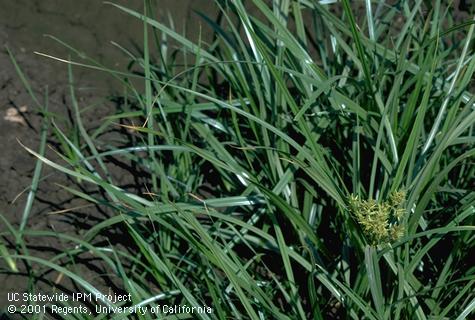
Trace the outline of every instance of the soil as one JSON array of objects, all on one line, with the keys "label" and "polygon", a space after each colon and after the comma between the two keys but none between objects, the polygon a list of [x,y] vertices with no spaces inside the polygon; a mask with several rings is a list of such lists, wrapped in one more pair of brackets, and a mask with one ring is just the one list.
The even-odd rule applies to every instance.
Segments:
[{"label": "soil", "polygon": [[[44,93],[48,91],[48,105],[51,112],[66,116],[71,105],[67,77],[67,65],[35,54],[35,51],[62,58],[68,58],[68,50],[44,34],[53,35],[77,48],[104,64],[119,70],[125,70],[129,59],[110,43],[114,41],[127,48],[141,48],[143,23],[100,0],[0,0],[0,42],[3,46],[0,50],[0,143],[2,151],[0,155],[0,213],[15,227],[19,227],[36,161],[22,146],[19,142],[34,150],[38,149],[41,123],[42,119],[38,113],[35,104],[22,83],[8,54],[6,48],[10,49],[21,68],[28,78],[34,91],[43,102]],[[53,212],[71,208],[83,207],[85,203],[73,198],[57,184],[70,185],[74,182],[45,166],[42,172],[42,178],[27,226],[31,230],[48,230],[75,235],[89,225],[102,213],[90,207],[72,210],[63,215]],[[82,107],[96,104],[85,117],[88,128],[94,127],[101,118],[113,110],[113,105],[103,97],[120,90],[120,86],[104,73],[74,67],[74,73],[77,90],[76,94]],[[192,10],[208,13],[212,12],[212,1],[202,0],[161,0],[158,17],[162,17],[169,11],[177,29],[192,35],[198,30],[202,21]],[[27,283],[25,276],[1,273],[0,278],[0,318],[4,317],[1,311],[7,304],[7,292],[20,292],[26,289]],[[56,239],[29,239],[36,256],[47,258],[53,253],[43,248],[51,247],[61,250],[62,244]],[[142,12],[142,1],[124,1],[113,1]],[[113,176],[125,184],[129,181],[121,175],[121,168],[112,168]],[[95,267],[89,264],[81,274],[91,278],[98,274],[89,270]],[[56,159],[54,152],[47,147],[47,157]],[[6,226],[0,222],[0,232],[6,231]],[[4,262],[1,258],[0,269],[5,269]],[[58,274],[48,276],[54,279]],[[50,139],[49,144],[55,143]],[[106,287],[111,284],[103,283]]]}]

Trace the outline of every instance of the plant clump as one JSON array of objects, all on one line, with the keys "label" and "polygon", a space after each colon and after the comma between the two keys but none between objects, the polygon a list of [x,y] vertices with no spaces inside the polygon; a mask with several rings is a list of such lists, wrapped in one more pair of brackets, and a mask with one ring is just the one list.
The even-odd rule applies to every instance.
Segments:
[{"label": "plant clump", "polygon": [[403,236],[405,230],[402,222],[405,212],[404,203],[406,199],[406,193],[403,191],[396,191],[390,194],[387,200],[379,202],[373,199],[364,200],[352,194],[349,199],[349,206],[352,213],[358,223],[361,227],[365,236],[372,245],[388,243],[398,240]]}]

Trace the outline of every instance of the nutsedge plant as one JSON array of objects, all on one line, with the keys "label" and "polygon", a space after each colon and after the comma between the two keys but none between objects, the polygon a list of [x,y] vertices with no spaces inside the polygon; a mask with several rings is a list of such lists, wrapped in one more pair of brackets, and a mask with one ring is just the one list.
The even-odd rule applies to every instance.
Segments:
[{"label": "nutsedge plant", "polygon": [[[67,269],[88,252],[100,260],[103,272],[132,297],[131,306],[151,306],[163,303],[213,307],[213,313],[192,315],[201,319],[465,319],[471,316],[475,307],[475,267],[468,262],[475,245],[474,229],[475,205],[474,127],[475,121],[473,21],[454,21],[453,2],[435,0],[429,8],[427,2],[402,0],[393,3],[364,1],[364,11],[349,2],[294,0],[265,1],[217,0],[218,18],[198,14],[210,39],[191,40],[157,17],[154,3],[146,2],[142,13],[114,3],[106,4],[144,23],[143,50],[134,50],[115,44],[131,61],[129,70],[113,70],[55,37],[50,37],[71,50],[71,58],[50,57],[67,63],[74,118],[72,124],[45,113],[45,120],[58,142],[62,162],[52,162],[44,152],[25,148],[42,163],[76,179],[79,185],[64,186],[76,197],[82,198],[109,214],[78,237],[24,228],[18,237],[13,226],[3,236],[17,239],[14,246],[0,248],[7,263],[33,265],[45,272],[54,269],[88,292],[101,291],[78,272]],[[81,118],[82,107],[76,98],[73,74],[80,67],[108,73],[123,85],[123,93],[114,99],[118,109],[99,127],[91,130]],[[49,236],[62,239],[71,247],[47,260],[33,256],[24,239]],[[110,173],[110,162],[124,162],[136,169],[146,190],[121,186]],[[120,234],[127,244],[110,238],[104,246],[104,235]],[[75,137],[60,128],[74,126]],[[81,185],[98,190],[87,194]],[[132,316],[152,320],[152,314]],[[33,284],[39,277],[30,273]]]}]

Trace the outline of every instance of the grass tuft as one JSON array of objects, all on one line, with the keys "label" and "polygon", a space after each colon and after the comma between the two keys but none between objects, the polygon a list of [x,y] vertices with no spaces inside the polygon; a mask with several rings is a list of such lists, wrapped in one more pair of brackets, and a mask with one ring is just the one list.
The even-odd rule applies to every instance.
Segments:
[{"label": "grass tuft", "polygon": [[[400,1],[395,5],[365,1],[363,9],[348,1],[232,1],[215,1],[220,13],[217,19],[200,14],[205,25],[197,41],[180,34],[171,24],[156,19],[154,4],[145,0],[143,13],[110,2],[106,5],[143,22],[142,49],[115,46],[132,61],[127,70],[114,70],[54,36],[50,38],[71,51],[69,58],[40,54],[67,64],[73,119],[69,121],[44,111],[45,131],[52,130],[60,161],[52,161],[41,146],[39,151],[24,147],[42,163],[74,179],[63,188],[101,213],[75,236],[27,227],[35,204],[28,204],[21,227],[7,225],[0,248],[7,265],[1,273],[23,271],[34,292],[41,280],[52,290],[65,290],[46,276],[54,271],[90,293],[105,293],[99,282],[91,282],[78,266],[92,259],[98,275],[132,296],[132,302],[102,302],[112,306],[149,306],[168,305],[211,306],[213,313],[177,314],[176,318],[225,319],[469,319],[475,308],[475,269],[470,261],[475,244],[475,165],[475,119],[473,21],[455,21],[453,4],[439,1],[429,8],[427,1]],[[98,106],[84,106],[76,96],[73,66],[108,73],[124,90],[111,100],[117,108],[97,128],[89,128],[84,115]],[[65,249],[40,258],[29,244],[38,237],[60,239]],[[35,172],[30,195],[47,178],[39,173]],[[133,184],[126,184],[115,174],[114,163],[126,168],[118,176],[132,178]],[[142,316],[125,314],[117,317],[156,318],[150,313]],[[26,90],[34,94],[26,81]],[[95,315],[98,320],[109,315]]]}]

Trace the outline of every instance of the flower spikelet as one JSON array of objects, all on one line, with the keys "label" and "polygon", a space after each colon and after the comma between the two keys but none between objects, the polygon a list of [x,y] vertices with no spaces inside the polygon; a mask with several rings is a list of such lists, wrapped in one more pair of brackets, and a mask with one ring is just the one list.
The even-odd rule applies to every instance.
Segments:
[{"label": "flower spikelet", "polygon": [[398,240],[404,235],[404,227],[401,223],[406,211],[403,207],[406,196],[405,191],[397,191],[390,194],[387,200],[379,203],[373,199],[363,200],[354,195],[349,196],[349,206],[352,213],[368,240],[372,245],[376,245]]}]

